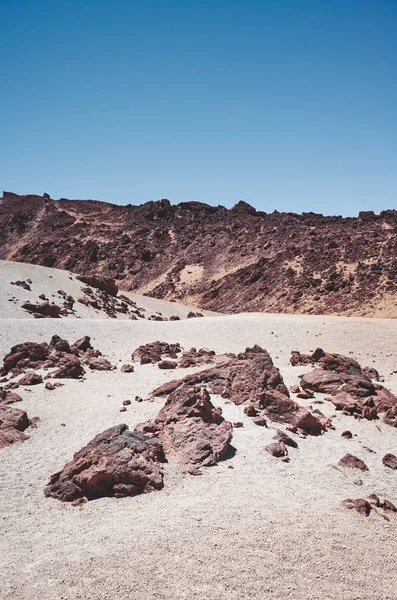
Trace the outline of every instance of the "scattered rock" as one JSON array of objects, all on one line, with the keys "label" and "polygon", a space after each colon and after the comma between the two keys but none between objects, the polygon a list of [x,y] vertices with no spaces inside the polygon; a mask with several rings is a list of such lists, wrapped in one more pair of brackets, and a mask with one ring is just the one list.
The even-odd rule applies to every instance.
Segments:
[{"label": "scattered rock", "polygon": [[26,440],[27,436],[24,432],[32,423],[29,419],[26,412],[22,410],[13,408],[7,405],[0,405],[0,449],[14,443]]},{"label": "scattered rock", "polygon": [[353,455],[348,453],[340,460],[338,464],[341,466],[348,468],[352,468],[359,469],[363,471],[367,471],[369,470],[366,464],[362,460],[357,457]]},{"label": "scattered rock", "polygon": [[121,368],[121,372],[127,373],[131,373],[134,372],[134,366],[130,364],[123,364]]},{"label": "scattered rock", "polygon": [[22,397],[18,394],[9,390],[6,390],[2,388],[0,388],[0,405],[9,405],[17,402],[22,401]]},{"label": "scattered rock", "polygon": [[360,514],[364,516],[369,516],[370,512],[371,512],[372,508],[370,504],[367,500],[363,499],[349,499],[342,500],[342,505],[348,509],[356,510]]},{"label": "scattered rock", "polygon": [[260,416],[258,416],[253,418],[253,422],[257,425],[263,427],[267,427],[267,423],[264,417]]},{"label": "scattered rock", "polygon": [[107,371],[114,370],[116,367],[111,364],[110,361],[101,356],[97,357],[94,357],[87,360],[88,367],[92,370]]},{"label": "scattered rock", "polygon": [[41,375],[34,373],[29,373],[24,376],[24,377],[19,380],[18,379],[18,384],[22,386],[30,386],[40,384],[44,381]]},{"label": "scattered rock", "polygon": [[383,458],[382,461],[384,466],[388,467],[394,470],[397,470],[397,456],[391,453],[387,453]]},{"label": "scattered rock", "polygon": [[351,439],[353,436],[351,432],[352,431],[346,430],[342,432],[341,437],[343,437],[347,439]]},{"label": "scattered rock", "polygon": [[166,360],[160,360],[162,361],[158,362],[158,368],[165,370],[175,369],[177,367],[177,363],[176,361]]},{"label": "scattered rock", "polygon": [[266,451],[272,456],[277,458],[284,457],[288,456],[288,451],[284,443],[282,442],[275,442],[269,444],[265,446],[265,451]]},{"label": "scattered rock", "polygon": [[278,442],[282,443],[287,446],[293,447],[294,448],[298,448],[298,446],[297,442],[290,437],[286,432],[279,429],[277,429],[276,432],[275,436],[273,436],[273,440],[274,439]]}]

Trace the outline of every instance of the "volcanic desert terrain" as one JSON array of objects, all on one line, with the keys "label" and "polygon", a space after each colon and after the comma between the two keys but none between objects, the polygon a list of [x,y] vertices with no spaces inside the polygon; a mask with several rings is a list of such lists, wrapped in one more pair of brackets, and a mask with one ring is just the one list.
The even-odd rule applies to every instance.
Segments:
[{"label": "volcanic desert terrain", "polygon": [[[388,319],[321,315],[258,313],[222,314],[183,304],[123,291],[122,280],[111,280],[109,273],[76,272],[3,260],[0,264],[0,512],[1,518],[0,563],[2,600],[149,599],[243,600],[249,598],[275,600],[397,600],[396,548],[397,544],[397,321]],[[189,267],[181,281],[192,287],[203,272]]]}]

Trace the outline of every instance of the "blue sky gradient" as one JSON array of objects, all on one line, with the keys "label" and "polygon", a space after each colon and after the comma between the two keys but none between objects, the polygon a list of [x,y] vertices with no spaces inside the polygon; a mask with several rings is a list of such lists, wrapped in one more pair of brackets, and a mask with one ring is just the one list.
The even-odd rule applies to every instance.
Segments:
[{"label": "blue sky gradient", "polygon": [[0,0],[0,88],[0,187],[21,193],[50,193],[52,197],[91,198],[120,203],[138,203],[167,197],[174,203],[195,200],[229,207],[243,199],[262,211],[312,211],[328,214],[356,215],[360,210],[397,209],[397,0],[106,0]]}]

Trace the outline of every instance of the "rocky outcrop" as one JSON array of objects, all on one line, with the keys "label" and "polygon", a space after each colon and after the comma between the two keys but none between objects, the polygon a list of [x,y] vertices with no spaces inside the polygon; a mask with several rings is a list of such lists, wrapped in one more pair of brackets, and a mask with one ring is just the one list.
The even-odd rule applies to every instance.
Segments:
[{"label": "rocky outcrop", "polygon": [[177,359],[182,350],[179,343],[171,344],[164,342],[158,341],[139,346],[132,354],[132,360],[141,364],[155,364],[160,362],[165,357],[171,359]]},{"label": "rocky outcrop", "polygon": [[0,405],[7,405],[22,401],[22,397],[18,394],[10,390],[6,390],[1,387],[0,388]]},{"label": "rocky outcrop", "polygon": [[1,404],[0,407],[0,449],[14,443],[26,440],[28,436],[23,432],[33,423],[29,419],[26,412],[22,410],[14,408],[10,406]]},{"label": "rocky outcrop", "polygon": [[61,314],[62,309],[63,308],[53,303],[46,302],[40,303],[36,303],[26,302],[21,305],[23,309],[32,314],[37,318],[43,317],[50,318],[59,318]]},{"label": "rocky outcrop", "polygon": [[246,404],[247,414],[252,417],[261,416],[266,416],[275,421],[294,425],[308,433],[317,435],[325,429],[320,421],[307,410],[289,398],[289,392],[278,369],[274,365],[268,352],[257,345],[236,356],[229,357],[218,363],[213,367],[187,376],[181,379],[168,382],[154,391],[153,396],[160,396],[169,394],[183,385],[198,385],[207,387],[211,393],[220,395],[230,400],[237,405]]},{"label": "rocky outcrop", "polygon": [[333,403],[336,409],[359,418],[365,418],[369,420],[377,419],[380,413],[384,413],[383,418],[384,422],[392,425],[397,426],[397,399],[392,393],[377,382],[380,378],[378,372],[374,369],[364,368],[353,358],[337,354],[326,353],[322,349],[318,349],[311,355],[302,355],[296,351],[292,353],[291,364],[314,364],[320,367],[302,376],[300,382],[300,386],[304,391],[331,394],[327,399]]},{"label": "rocky outcrop", "polygon": [[117,296],[118,292],[118,287],[114,279],[107,277],[101,277],[97,275],[77,275],[77,279],[91,287],[98,289],[112,296]]},{"label": "rocky outcrop", "polygon": [[137,426],[135,431],[153,434],[161,440],[166,455],[172,455],[189,468],[205,467],[214,465],[225,456],[230,447],[232,436],[232,424],[223,420],[220,409],[215,408],[211,402],[209,394],[205,389],[188,386],[182,386],[171,394],[155,419]]},{"label": "rocky outcrop", "polygon": [[51,476],[49,483],[44,492],[47,497],[52,497],[62,501],[69,502],[78,501],[82,499],[92,500],[103,497],[115,497],[134,496],[138,494],[160,490],[163,486],[163,470],[162,463],[166,461],[160,441],[131,431],[126,424],[122,424],[106,430],[98,435],[78,452],[74,456],[73,460],[66,464],[61,471]]},{"label": "rocky outcrop", "polygon": [[[55,200],[33,195],[23,196],[6,194],[0,202],[0,256],[13,256],[15,260],[62,268],[81,273],[93,285],[89,277],[114,279],[119,287],[136,291],[150,287],[152,296],[182,302],[194,297],[196,306],[229,313],[248,311],[349,314],[374,316],[381,313],[384,305],[385,316],[397,317],[394,299],[397,292],[397,267],[395,259],[395,232],[397,221],[397,211],[382,211],[380,215],[361,213],[357,218],[327,217],[312,213],[295,214],[274,212],[270,214],[254,210],[227,209],[194,202],[187,202],[173,205],[166,199],[137,206],[129,205],[122,206],[93,201]],[[198,276],[188,280],[183,276],[192,264],[202,269]]]}]

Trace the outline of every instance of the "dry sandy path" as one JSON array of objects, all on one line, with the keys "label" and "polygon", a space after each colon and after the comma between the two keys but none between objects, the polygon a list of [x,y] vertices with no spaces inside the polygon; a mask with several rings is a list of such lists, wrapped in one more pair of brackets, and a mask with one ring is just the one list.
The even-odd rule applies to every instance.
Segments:
[{"label": "dry sandy path", "polygon": [[[67,460],[99,431],[124,421],[131,426],[156,414],[163,401],[139,403],[133,402],[126,413],[118,413],[123,399],[147,395],[156,386],[176,375],[149,365],[136,367],[136,374],[108,373],[89,373],[85,382],[66,381],[64,387],[49,393],[40,386],[20,390],[24,400],[19,406],[42,420],[26,442],[0,451],[1,514],[0,563],[2,600],[153,599],[242,600],[246,599],[331,600],[397,600],[397,518],[388,523],[375,514],[366,519],[341,508],[340,501],[347,497],[364,497],[373,492],[384,494],[397,505],[397,472],[383,468],[381,458],[386,451],[397,453],[397,430],[377,422],[361,422],[339,415],[334,420],[336,429],[318,438],[301,439],[298,450],[290,450],[290,464],[280,463],[262,450],[275,431],[258,427],[237,408],[214,396],[213,401],[223,407],[225,418],[244,421],[244,428],[234,430],[235,456],[197,477],[183,475],[173,463],[167,466],[165,490],[141,497],[122,499],[101,499],[76,508],[45,498],[42,492],[50,474],[62,467]],[[397,393],[396,361],[397,321],[275,315],[241,315],[167,322],[66,319],[57,320],[7,319],[0,320],[0,359],[14,343],[25,341],[48,341],[55,332],[71,341],[88,333],[97,347],[114,362],[126,362],[135,346],[158,339],[182,344],[185,348],[206,346],[219,352],[238,351],[257,342],[268,350],[289,385],[305,370],[288,364],[291,349],[307,351],[320,345],[327,350],[354,354],[362,364],[374,365],[386,378],[386,386]],[[349,451],[364,459],[370,469],[368,473],[341,473],[329,467]],[[358,436],[346,441],[339,436],[345,428]],[[319,406],[326,414],[335,414],[330,404]],[[377,454],[363,449],[368,444]]]}]

